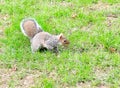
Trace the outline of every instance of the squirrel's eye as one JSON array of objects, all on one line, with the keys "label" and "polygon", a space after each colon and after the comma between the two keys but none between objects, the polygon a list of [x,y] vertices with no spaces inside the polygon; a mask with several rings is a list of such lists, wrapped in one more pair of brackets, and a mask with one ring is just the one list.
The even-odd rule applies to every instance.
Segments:
[{"label": "squirrel's eye", "polygon": [[64,42],[67,42],[67,40],[64,40]]}]

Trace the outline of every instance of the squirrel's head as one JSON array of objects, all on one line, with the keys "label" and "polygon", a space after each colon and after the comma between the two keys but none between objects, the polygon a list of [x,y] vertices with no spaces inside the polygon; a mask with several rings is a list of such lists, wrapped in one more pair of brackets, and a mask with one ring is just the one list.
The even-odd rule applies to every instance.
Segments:
[{"label": "squirrel's head", "polygon": [[58,35],[59,40],[61,45],[65,46],[65,47],[69,45],[70,43],[68,39],[66,39],[66,37],[61,33],[62,34]]}]

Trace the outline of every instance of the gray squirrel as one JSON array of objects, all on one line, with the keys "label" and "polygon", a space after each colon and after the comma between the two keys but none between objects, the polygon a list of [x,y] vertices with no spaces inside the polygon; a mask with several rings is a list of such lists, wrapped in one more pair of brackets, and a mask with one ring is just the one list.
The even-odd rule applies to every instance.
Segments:
[{"label": "gray squirrel", "polygon": [[31,18],[25,18],[27,19],[23,19],[20,24],[20,26],[22,33],[30,39],[31,45],[31,49],[33,53],[37,51],[42,48],[46,48],[46,49],[54,51],[56,53],[58,53],[58,45],[68,46],[70,42],[64,37],[62,33],[58,35],[53,35],[47,32],[43,31],[42,27],[41,27],[35,19]]}]

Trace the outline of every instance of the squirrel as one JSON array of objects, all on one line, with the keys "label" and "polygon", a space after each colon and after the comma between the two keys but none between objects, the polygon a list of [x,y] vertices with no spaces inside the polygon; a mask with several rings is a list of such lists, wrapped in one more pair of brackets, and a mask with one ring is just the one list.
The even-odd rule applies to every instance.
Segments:
[{"label": "squirrel", "polygon": [[31,45],[31,49],[33,53],[39,50],[40,49],[45,48],[56,53],[58,53],[58,45],[68,46],[70,42],[69,41],[69,40],[65,38],[65,37],[62,33],[58,35],[54,35],[47,32],[43,31],[41,26],[39,25],[35,19],[31,18],[26,18],[28,19],[23,19],[20,24],[20,26],[22,33],[30,39]]}]

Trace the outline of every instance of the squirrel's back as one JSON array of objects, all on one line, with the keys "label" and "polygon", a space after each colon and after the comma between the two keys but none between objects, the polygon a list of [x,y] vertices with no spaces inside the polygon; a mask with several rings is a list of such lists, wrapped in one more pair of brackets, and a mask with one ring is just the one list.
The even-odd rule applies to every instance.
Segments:
[{"label": "squirrel's back", "polygon": [[20,24],[21,31],[22,31],[24,35],[31,39],[36,35],[34,34],[36,34],[43,31],[41,27],[37,22],[35,19],[31,18],[26,18],[28,19],[23,19]]},{"label": "squirrel's back", "polygon": [[53,35],[47,32],[41,32],[37,33],[31,41],[32,45],[31,43],[32,47],[32,50],[36,50],[36,46],[38,50],[38,46],[40,48],[44,47],[45,48],[50,49],[54,48],[58,46],[58,44],[65,46],[69,45],[69,41],[62,35],[64,34],[54,35]]}]

